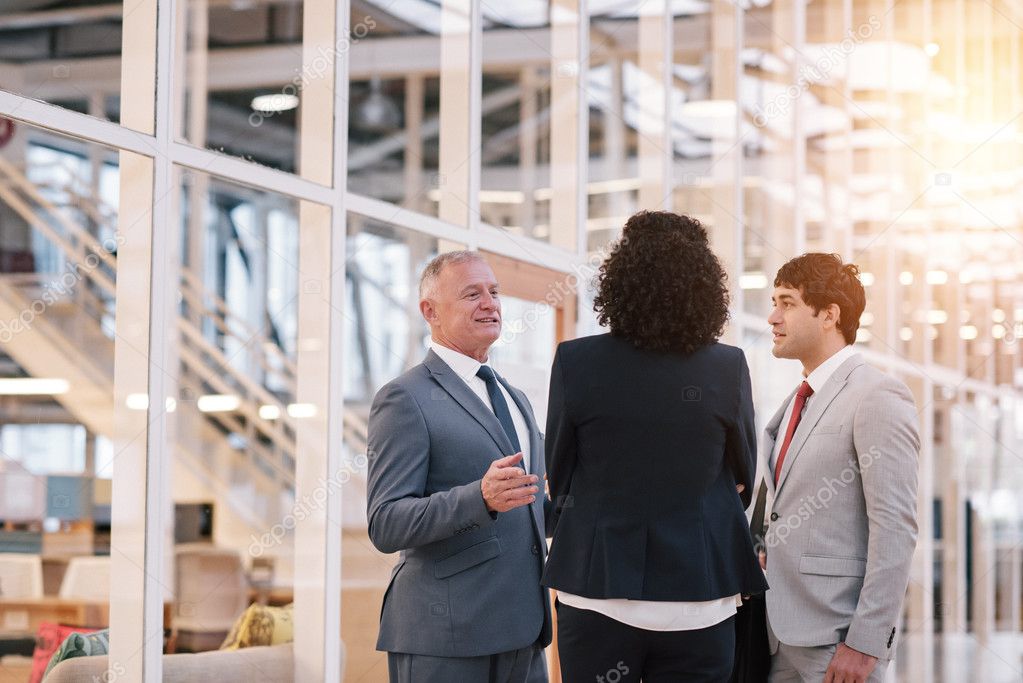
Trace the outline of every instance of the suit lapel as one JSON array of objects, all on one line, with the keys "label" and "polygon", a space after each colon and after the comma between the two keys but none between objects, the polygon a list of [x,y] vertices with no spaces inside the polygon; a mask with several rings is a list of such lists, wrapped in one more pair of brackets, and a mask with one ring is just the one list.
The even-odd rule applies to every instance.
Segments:
[{"label": "suit lapel", "polygon": [[538,474],[538,459],[540,451],[540,440],[538,428],[531,410],[528,403],[522,398],[520,390],[514,389],[502,376],[497,375],[498,380],[512,398],[521,415],[525,421],[529,437],[530,455],[530,464],[529,473],[534,474]]},{"label": "suit lapel", "polygon": [[766,426],[764,432],[764,443],[761,452],[762,469],[767,483],[768,489],[773,497],[775,491],[774,478],[770,463],[773,452],[777,441],[780,425],[796,391],[794,388]]},{"label": "suit lapel", "polygon": [[530,506],[534,525],[534,530],[539,543],[546,544],[546,539],[544,531],[543,504],[545,483],[540,475],[540,465],[544,457],[538,428],[530,406],[523,393],[512,387],[502,376],[497,375],[498,380],[513,399],[526,424],[530,445],[529,473],[540,477],[538,484],[539,491],[537,495],[537,501]]},{"label": "suit lapel", "polygon": [[431,350],[427,355],[424,364],[441,387],[475,419],[490,435],[503,453],[507,455],[512,455],[512,446],[502,426],[491,408],[483,403],[461,378],[457,376],[445,362]]},{"label": "suit lapel", "polygon": [[863,363],[862,358],[857,355],[850,358],[838,367],[819,392],[812,396],[795,432],[784,461],[777,488],[780,492],[809,435],[830,405],[846,385],[849,374],[857,367]]}]

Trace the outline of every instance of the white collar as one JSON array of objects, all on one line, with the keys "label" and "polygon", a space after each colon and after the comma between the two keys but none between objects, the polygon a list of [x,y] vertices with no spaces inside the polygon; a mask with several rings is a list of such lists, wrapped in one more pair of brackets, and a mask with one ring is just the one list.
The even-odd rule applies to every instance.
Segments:
[{"label": "white collar", "polygon": [[459,352],[444,346],[431,339],[430,344],[430,348],[464,381],[474,378],[482,365],[490,365],[489,358],[485,363],[481,363],[475,359]]},{"label": "white collar", "polygon": [[835,353],[821,364],[808,375],[805,379],[815,393],[819,392],[837,369],[847,360],[858,353],[854,346],[848,344]]}]

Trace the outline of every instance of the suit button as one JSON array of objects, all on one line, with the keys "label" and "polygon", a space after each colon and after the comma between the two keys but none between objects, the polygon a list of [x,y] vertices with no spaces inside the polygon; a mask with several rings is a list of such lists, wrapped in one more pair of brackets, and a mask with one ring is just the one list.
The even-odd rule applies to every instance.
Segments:
[{"label": "suit button", "polygon": [[537,544],[533,544],[532,549],[531,547],[532,554],[536,555],[540,555],[540,549],[538,545]]},{"label": "suit button", "polygon": [[778,513],[774,512],[772,512],[771,517],[770,516],[771,521],[776,521],[780,518],[779,517]]}]

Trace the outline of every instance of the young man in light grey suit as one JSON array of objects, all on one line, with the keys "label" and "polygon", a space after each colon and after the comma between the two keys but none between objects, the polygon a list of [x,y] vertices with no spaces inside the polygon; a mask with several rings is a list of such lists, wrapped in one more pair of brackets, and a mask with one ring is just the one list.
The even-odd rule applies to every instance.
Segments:
[{"label": "young man in light grey suit", "polygon": [[501,307],[495,274],[477,252],[443,253],[426,266],[420,284],[420,309],[431,330],[431,348],[424,361],[382,388],[375,397],[369,419],[368,521],[370,538],[379,551],[401,553],[383,602],[377,648],[387,651],[391,683],[545,683],[548,678],[543,648],[552,641],[548,595],[539,583],[547,547],[544,531],[544,496],[537,493],[545,472],[542,441],[527,397],[494,373],[488,362],[489,349],[501,334]]},{"label": "young man in light grey suit", "polygon": [[880,683],[893,656],[917,533],[918,418],[911,393],[902,382],[867,365],[852,346],[866,300],[856,267],[833,254],[809,253],[789,261],[777,272],[769,321],[773,331],[773,356],[801,361],[805,379],[767,424],[762,466],[769,495],[764,564],[771,589],[766,593],[768,630],[772,654],[770,683]]}]

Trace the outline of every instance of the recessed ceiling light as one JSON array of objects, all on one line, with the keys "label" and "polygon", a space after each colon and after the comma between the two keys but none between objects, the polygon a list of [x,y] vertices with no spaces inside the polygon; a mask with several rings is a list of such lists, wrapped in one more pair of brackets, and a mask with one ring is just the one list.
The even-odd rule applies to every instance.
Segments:
[{"label": "recessed ceiling light", "polygon": [[200,411],[205,413],[220,412],[228,412],[236,410],[240,405],[240,398],[236,395],[218,395],[213,394],[200,396],[197,402],[197,406]]},{"label": "recessed ceiling light", "polygon": [[277,113],[290,110],[297,108],[300,99],[295,95],[283,93],[275,93],[268,95],[261,95],[253,98],[250,105],[253,110],[264,113]]},{"label": "recessed ceiling light", "polygon": [[292,403],[287,406],[287,411],[290,416],[294,418],[309,418],[314,417],[317,413],[317,408],[315,404],[307,403]]},{"label": "recessed ceiling light", "polygon": [[66,379],[52,378],[0,378],[0,395],[56,395],[66,393],[70,387],[69,383]]},{"label": "recessed ceiling light", "polygon": [[260,405],[258,412],[260,418],[266,420],[274,420],[279,419],[281,412],[280,408],[278,406],[270,404]]}]

